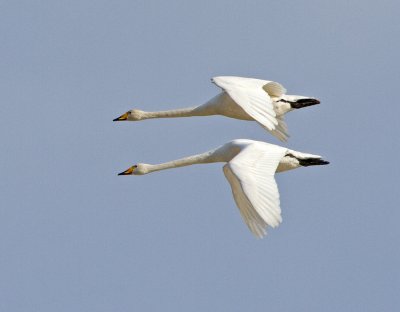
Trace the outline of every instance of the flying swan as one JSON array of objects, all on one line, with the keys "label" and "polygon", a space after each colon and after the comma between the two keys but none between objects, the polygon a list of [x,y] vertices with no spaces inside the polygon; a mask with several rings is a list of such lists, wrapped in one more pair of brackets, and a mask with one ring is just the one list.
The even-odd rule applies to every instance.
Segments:
[{"label": "flying swan", "polygon": [[221,115],[235,119],[256,121],[263,127],[270,132],[276,137],[282,141],[287,141],[288,137],[288,131],[287,126],[284,120],[284,114],[293,110],[321,103],[316,98],[294,95],[286,95],[286,89],[280,84],[276,82],[250,78],[227,76],[220,76],[210,80],[223,90],[222,92],[201,106],[165,111],[151,112],[147,112],[135,109],[131,110],[116,118],[112,121],[136,121],[153,118],[162,118],[185,117],[198,116]]},{"label": "flying swan", "polygon": [[142,175],[156,171],[196,164],[201,164],[219,162],[226,162],[223,168],[224,173],[231,186],[234,199],[239,209],[241,215],[250,230],[256,237],[261,238],[266,234],[267,226],[276,227],[282,222],[278,188],[274,176],[275,172],[281,172],[301,167],[330,164],[329,162],[321,159],[319,155],[306,154],[268,143],[250,140],[237,139],[213,150],[200,154],[156,165],[139,163],[118,174],[121,175]]}]

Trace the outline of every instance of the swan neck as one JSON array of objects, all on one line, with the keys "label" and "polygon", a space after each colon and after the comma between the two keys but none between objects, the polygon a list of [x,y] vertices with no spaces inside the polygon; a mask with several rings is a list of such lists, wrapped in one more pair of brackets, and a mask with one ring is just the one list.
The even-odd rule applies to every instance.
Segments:
[{"label": "swan neck", "polygon": [[156,171],[187,166],[197,164],[202,164],[216,162],[220,161],[219,159],[214,157],[214,154],[215,150],[213,150],[201,154],[190,156],[176,160],[159,164],[152,165],[148,165],[148,173],[150,173]]},{"label": "swan neck", "polygon": [[142,119],[163,118],[169,118],[184,117],[199,116],[203,116],[208,114],[204,114],[203,110],[200,109],[201,106],[198,107],[193,107],[178,109],[164,111],[148,112],[143,112],[142,115]]}]

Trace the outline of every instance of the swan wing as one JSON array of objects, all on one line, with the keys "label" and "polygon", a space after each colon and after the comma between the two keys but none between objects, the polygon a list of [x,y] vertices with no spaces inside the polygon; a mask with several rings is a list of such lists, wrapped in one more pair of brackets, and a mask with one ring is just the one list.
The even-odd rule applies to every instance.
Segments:
[{"label": "swan wing", "polygon": [[248,114],[258,122],[265,128],[270,131],[274,130],[278,124],[271,97],[281,96],[286,91],[283,86],[275,82],[262,80],[258,79],[226,76],[221,76],[211,79],[215,84],[228,93],[231,98]]},{"label": "swan wing", "polygon": [[280,140],[286,143],[289,137],[288,128],[283,115],[275,117],[277,118],[278,124],[274,130],[271,130],[271,133]]},{"label": "swan wing", "polygon": [[275,172],[280,161],[286,154],[287,149],[282,147],[266,143],[258,144],[252,144],[245,148],[240,153],[224,166],[223,170],[226,177],[231,186],[234,199],[238,207],[242,217],[250,230],[256,237],[261,238],[266,234],[267,226],[276,227],[282,222],[278,188],[274,176]]}]

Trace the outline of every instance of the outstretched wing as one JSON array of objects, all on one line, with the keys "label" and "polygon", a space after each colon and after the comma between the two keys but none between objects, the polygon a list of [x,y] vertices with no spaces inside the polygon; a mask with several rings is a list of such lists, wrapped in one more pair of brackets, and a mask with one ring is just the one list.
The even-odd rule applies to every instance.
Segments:
[{"label": "outstretched wing", "polygon": [[278,125],[278,121],[273,106],[271,97],[278,97],[285,93],[286,91],[283,86],[275,82],[249,78],[226,76],[222,76],[211,79],[214,83],[228,93],[231,98],[248,114],[258,122],[265,128],[270,131],[275,130]]},{"label": "outstretched wing", "polygon": [[278,124],[275,129],[271,131],[272,134],[280,140],[286,143],[289,137],[287,124],[286,123],[283,115],[275,117],[277,118]]},{"label": "outstretched wing", "polygon": [[267,226],[276,227],[282,222],[278,188],[274,176],[277,166],[288,149],[266,143],[256,143],[248,146],[228,163],[223,168],[225,175],[231,186],[234,199],[245,222],[254,235],[261,239],[266,233]]}]

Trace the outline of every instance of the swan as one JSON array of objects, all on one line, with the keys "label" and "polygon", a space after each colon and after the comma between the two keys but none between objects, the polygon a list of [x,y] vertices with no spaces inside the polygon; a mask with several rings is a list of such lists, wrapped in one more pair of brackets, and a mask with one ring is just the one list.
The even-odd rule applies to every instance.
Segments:
[{"label": "swan", "polygon": [[266,235],[267,226],[274,228],[282,222],[278,188],[274,176],[275,172],[281,172],[301,167],[316,165],[325,165],[330,163],[317,155],[307,154],[264,142],[242,139],[236,139],[208,152],[164,163],[154,165],[141,163],[132,166],[117,175],[142,175],[161,170],[185,166],[218,162],[226,162],[223,171],[231,187],[234,199],[239,209],[241,215],[250,230],[256,237],[261,238]]},{"label": "swan", "polygon": [[211,78],[212,82],[222,89],[222,92],[201,106],[165,111],[151,112],[147,112],[135,109],[131,110],[116,118],[112,121],[138,121],[153,118],[162,118],[185,117],[198,116],[221,115],[235,119],[256,121],[263,127],[270,132],[281,141],[287,141],[288,137],[288,131],[287,126],[284,120],[284,115],[293,110],[321,103],[318,99],[303,96],[293,95],[286,95],[286,89],[280,84],[276,82],[251,78],[228,76],[222,76]]}]

